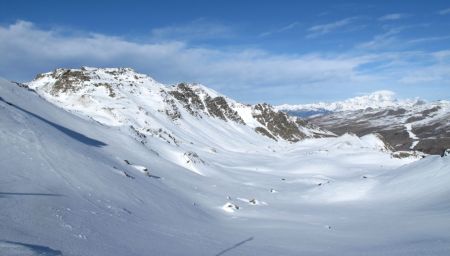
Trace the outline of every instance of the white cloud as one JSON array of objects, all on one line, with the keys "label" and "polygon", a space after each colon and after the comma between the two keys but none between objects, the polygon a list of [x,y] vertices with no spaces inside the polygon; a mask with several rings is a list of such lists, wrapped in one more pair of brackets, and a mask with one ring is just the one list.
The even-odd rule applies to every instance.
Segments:
[{"label": "white cloud", "polygon": [[313,26],[308,29],[309,35],[308,33],[307,38],[313,38],[324,35],[346,26],[350,24],[355,21],[357,17],[350,17],[348,18],[347,18],[330,23],[318,25]]},{"label": "white cloud", "polygon": [[444,9],[437,12],[439,13],[437,14],[444,15],[450,14],[450,8],[446,8],[448,9]]},{"label": "white cloud", "polygon": [[410,16],[410,15],[402,13],[391,13],[393,14],[389,14],[379,17],[378,20],[383,21],[389,21],[402,19]]},{"label": "white cloud", "polygon": [[274,89],[279,86],[291,86],[301,84],[324,83],[345,83],[359,76],[354,71],[356,67],[367,60],[358,57],[309,55],[276,55],[257,49],[221,50],[190,46],[185,43],[177,41],[162,43],[137,43],[123,38],[97,34],[74,34],[41,29],[28,22],[20,21],[9,26],[0,27],[0,75],[15,78],[30,77],[30,73],[45,72],[61,66],[72,67],[78,67],[83,65],[96,66],[130,66],[150,75],[164,82],[189,81],[201,82],[226,91],[236,91],[245,89],[266,87]]},{"label": "white cloud", "polygon": [[[196,47],[182,41],[166,41],[162,43],[148,42],[135,42],[125,38],[109,36],[104,34],[74,33],[69,30],[47,30],[37,27],[29,22],[19,21],[9,26],[0,26],[0,76],[10,79],[28,80],[40,72],[46,72],[59,67],[97,66],[102,67],[112,66],[131,67],[140,72],[148,74],[156,79],[166,83],[173,83],[181,81],[198,82],[203,83],[239,100],[254,102],[265,99],[277,103],[284,101],[293,101],[301,95],[317,93],[329,94],[342,92],[342,87],[352,91],[356,88],[366,89],[377,84],[389,84],[393,81],[410,82],[415,78],[410,76],[412,71],[417,74],[426,71],[438,78],[443,72],[429,72],[431,66],[438,70],[445,70],[448,64],[446,51],[438,52],[434,55],[427,53],[394,54],[370,53],[364,50],[350,50],[345,53],[338,53],[325,55],[316,53],[300,55],[292,54],[275,54],[256,48],[244,48],[220,50],[203,47]],[[420,65],[422,60],[432,58],[433,64],[426,69]],[[381,62],[386,69],[363,68]],[[441,81],[446,76],[440,76]]]}]

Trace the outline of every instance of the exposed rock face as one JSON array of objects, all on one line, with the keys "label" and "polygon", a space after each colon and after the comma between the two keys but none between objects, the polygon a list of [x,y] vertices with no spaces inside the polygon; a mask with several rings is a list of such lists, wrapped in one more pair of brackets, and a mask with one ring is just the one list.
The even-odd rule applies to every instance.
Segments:
[{"label": "exposed rock face", "polygon": [[371,133],[378,133],[382,135],[386,142],[390,144],[394,149],[400,151],[415,150],[430,154],[441,154],[443,150],[450,147],[450,102],[444,101],[425,103],[402,107],[378,109],[369,109],[353,111],[346,111],[338,112],[308,119],[309,121],[333,132],[339,135],[349,132],[362,136]]},{"label": "exposed rock face", "polygon": [[52,91],[53,94],[65,93],[69,90],[75,91],[79,90],[83,82],[90,81],[90,78],[83,73],[82,71],[63,69],[57,69],[52,75],[52,77],[56,80]]},{"label": "exposed rock face", "polygon": [[184,83],[179,83],[175,90],[168,92],[177,99],[186,109],[191,114],[198,117],[201,117],[200,113],[197,111],[206,109],[202,101],[199,96],[195,93],[191,87]]},{"label": "exposed rock face", "polygon": [[209,114],[215,117],[217,117],[223,120],[227,121],[227,119],[231,120],[238,123],[246,125],[245,124],[245,123],[241,117],[239,116],[238,112],[230,108],[230,107],[224,97],[219,96],[219,97],[212,98],[208,95],[205,100],[208,111]]},{"label": "exposed rock face", "polygon": [[[276,111],[274,108],[269,105],[264,103],[265,104],[258,104],[254,106],[254,110],[253,115],[258,121],[266,127],[269,132],[274,136],[271,137],[279,137],[283,139],[288,141],[295,142],[306,137],[306,134],[300,131],[298,124],[296,122],[296,118],[293,122],[287,114],[280,111]],[[267,132],[263,132],[260,128],[261,133],[267,136]]]},{"label": "exposed rock face", "polygon": [[278,139],[275,137],[268,131],[264,128],[262,127],[256,127],[255,130],[257,132],[272,139],[276,141]]}]

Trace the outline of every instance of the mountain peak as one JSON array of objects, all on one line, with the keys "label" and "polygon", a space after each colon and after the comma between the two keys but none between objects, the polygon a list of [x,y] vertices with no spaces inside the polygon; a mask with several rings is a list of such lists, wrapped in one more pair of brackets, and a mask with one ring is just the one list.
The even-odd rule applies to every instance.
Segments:
[{"label": "mountain peak", "polygon": [[157,82],[147,75],[141,74],[129,68],[105,68],[83,67],[79,69],[57,69],[51,72],[41,74],[26,84],[47,100],[69,111],[109,126],[129,127],[136,137],[144,143],[147,136],[160,136],[170,142],[177,143],[191,141],[198,137],[198,133],[204,132],[206,137],[221,137],[220,131],[230,134],[230,141],[235,137],[244,137],[249,142],[263,135],[276,141],[280,140],[294,142],[307,137],[318,137],[334,135],[297,118],[278,111],[269,105],[257,105],[253,106],[239,103],[201,84],[180,83],[175,85],[165,85]]},{"label": "mountain peak", "polygon": [[351,98],[342,101],[330,102],[332,103],[323,102],[308,104],[291,105],[287,104],[277,106],[276,108],[280,110],[293,111],[324,111],[337,112],[342,111],[361,110],[369,108],[375,109],[382,108],[391,107],[408,106],[423,102],[417,99],[398,100],[394,92],[387,90],[380,90],[364,95]]}]

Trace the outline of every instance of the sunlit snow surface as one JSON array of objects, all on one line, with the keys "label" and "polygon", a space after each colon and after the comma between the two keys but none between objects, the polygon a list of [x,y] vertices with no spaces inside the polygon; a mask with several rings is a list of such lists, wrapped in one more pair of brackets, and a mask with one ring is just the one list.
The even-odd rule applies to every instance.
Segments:
[{"label": "sunlit snow surface", "polygon": [[[176,131],[177,136],[193,142],[177,146],[150,136],[146,145],[141,144],[121,127],[103,125],[91,120],[83,119],[56,107],[33,93],[8,82],[0,81],[0,203],[0,255],[254,255],[450,255],[450,157],[429,156],[423,159],[393,159],[376,136],[370,135],[360,138],[348,134],[337,138],[309,139],[292,144],[248,137],[245,129],[234,142],[225,122],[218,120],[203,126],[199,123],[183,126],[196,131]],[[185,152],[196,152],[202,161],[192,161],[187,165]],[[223,125],[215,130],[210,127],[221,123]]]}]

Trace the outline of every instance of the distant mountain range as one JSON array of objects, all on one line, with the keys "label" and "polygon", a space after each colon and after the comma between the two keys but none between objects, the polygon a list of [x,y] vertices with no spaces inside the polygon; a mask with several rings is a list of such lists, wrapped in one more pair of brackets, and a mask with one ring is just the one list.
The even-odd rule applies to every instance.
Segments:
[{"label": "distant mountain range", "polygon": [[276,106],[276,109],[283,110],[298,116],[308,116],[318,114],[326,114],[334,112],[347,111],[363,110],[368,108],[373,109],[391,108],[400,107],[408,107],[426,103],[422,100],[416,99],[399,100],[395,98],[395,93],[387,90],[381,90],[383,91],[378,91],[365,95],[351,98],[346,100],[327,103],[323,102],[308,104],[291,105],[285,104]]},{"label": "distant mountain range", "polygon": [[287,112],[288,114],[305,118],[310,122],[329,130],[339,135],[346,133],[354,133],[360,136],[372,133],[379,133],[396,150],[416,150],[431,154],[439,154],[445,149],[450,147],[450,102],[446,101],[426,102],[420,99],[406,100],[399,100],[395,98],[395,93],[388,91],[379,91],[368,95],[352,98],[347,100],[329,103],[323,103],[300,105],[280,105],[275,108]]}]

